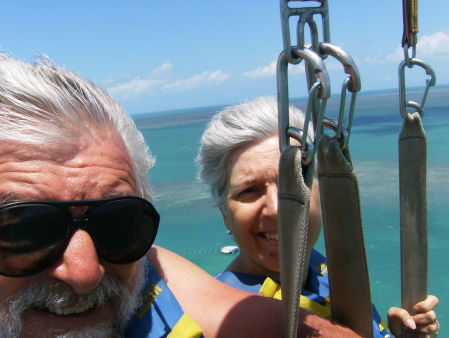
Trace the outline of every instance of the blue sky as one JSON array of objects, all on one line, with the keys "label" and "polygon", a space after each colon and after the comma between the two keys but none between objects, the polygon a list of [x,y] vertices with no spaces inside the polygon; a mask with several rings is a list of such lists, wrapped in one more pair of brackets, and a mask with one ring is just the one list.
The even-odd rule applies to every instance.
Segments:
[{"label": "blue sky", "polygon": [[[89,78],[108,90],[131,114],[242,102],[260,95],[276,95],[275,61],[282,48],[279,8],[279,0],[237,0],[215,1],[196,0],[130,1],[55,1],[43,0],[37,1],[9,0],[2,2],[2,27],[0,35],[0,51],[31,62],[39,52],[48,55],[53,61]],[[331,42],[344,48],[354,59],[361,73],[363,91],[397,88],[397,68],[404,55],[400,46],[402,34],[402,12],[400,0],[329,0],[331,37]],[[449,2],[444,0],[420,0],[419,5],[419,28],[417,57],[431,64],[437,76],[437,85],[449,84]],[[290,72],[291,97],[306,96],[305,76],[301,66],[294,66]],[[329,59],[326,63],[332,82],[332,96],[338,95],[344,75],[341,66]],[[426,78],[421,68],[406,70],[407,86],[423,86]]]}]

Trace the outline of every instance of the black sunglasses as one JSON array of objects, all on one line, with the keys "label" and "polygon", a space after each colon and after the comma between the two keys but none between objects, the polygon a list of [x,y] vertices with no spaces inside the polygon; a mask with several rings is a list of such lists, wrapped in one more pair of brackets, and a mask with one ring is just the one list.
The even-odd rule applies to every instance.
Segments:
[{"label": "black sunglasses", "polygon": [[[142,198],[134,196],[123,196],[111,198],[92,200],[66,201],[32,201],[12,203],[0,207],[0,274],[11,277],[20,277],[32,275],[44,270],[56,262],[63,254],[73,233],[78,229],[82,229],[89,233],[95,244],[98,255],[107,262],[118,264],[127,264],[135,261],[144,256],[154,242],[160,219],[159,215],[151,203]],[[73,217],[70,211],[71,207],[88,207],[81,217]]]}]

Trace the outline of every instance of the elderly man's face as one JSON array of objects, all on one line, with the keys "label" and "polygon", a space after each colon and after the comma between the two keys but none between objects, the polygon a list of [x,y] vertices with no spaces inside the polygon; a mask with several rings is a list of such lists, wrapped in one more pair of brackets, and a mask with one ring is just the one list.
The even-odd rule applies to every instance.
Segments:
[{"label": "elderly man's face", "polygon": [[[19,336],[42,337],[63,335],[69,332],[74,336],[99,336],[112,335],[118,323],[126,321],[135,307],[137,296],[143,282],[144,269],[142,261],[124,265],[117,265],[106,263],[98,258],[92,238],[83,230],[79,229],[73,235],[62,257],[54,264],[44,271],[29,277],[15,278],[0,276],[0,336]],[[68,153],[51,151],[41,148],[6,143],[0,146],[0,195],[15,200],[76,200],[95,199],[123,195],[132,195],[136,193],[135,179],[127,151],[119,138],[107,132],[98,132],[95,137],[91,135],[81,140],[79,149]],[[82,212],[74,208],[73,213]]]}]

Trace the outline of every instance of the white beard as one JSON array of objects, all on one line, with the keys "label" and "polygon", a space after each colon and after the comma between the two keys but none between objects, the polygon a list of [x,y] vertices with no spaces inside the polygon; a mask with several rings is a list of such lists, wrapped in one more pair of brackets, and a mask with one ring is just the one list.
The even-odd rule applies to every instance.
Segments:
[{"label": "white beard", "polygon": [[146,276],[146,268],[145,260],[141,259],[138,263],[135,286],[131,292],[116,277],[107,275],[103,279],[94,291],[89,294],[79,295],[68,285],[58,280],[42,281],[32,283],[19,293],[7,299],[0,304],[0,338],[19,338],[26,332],[22,332],[24,324],[22,317],[24,311],[34,307],[46,308],[50,305],[58,304],[60,306],[74,306],[91,302],[97,306],[104,306],[112,310],[112,316],[108,322],[99,323],[95,326],[69,331],[57,329],[46,328],[44,333],[30,332],[30,337],[80,338],[121,337],[127,323],[140,304],[140,293],[144,285]]}]

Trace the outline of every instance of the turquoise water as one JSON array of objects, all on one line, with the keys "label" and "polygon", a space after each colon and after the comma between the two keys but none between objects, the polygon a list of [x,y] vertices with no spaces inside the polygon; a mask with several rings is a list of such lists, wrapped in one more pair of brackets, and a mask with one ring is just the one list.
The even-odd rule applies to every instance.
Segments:
[{"label": "turquoise water", "polygon": [[[197,264],[210,273],[215,274],[223,270],[234,256],[221,254],[220,247],[235,244],[225,230],[219,212],[215,209],[206,187],[197,181],[194,160],[198,150],[200,136],[210,118],[220,107],[207,107],[196,109],[134,116],[137,124],[143,132],[157,162],[150,174],[150,179],[156,199],[155,204],[161,215],[161,225],[156,243],[180,254]],[[397,139],[402,123],[398,108],[398,96],[396,90],[361,94],[358,98],[350,146],[354,166],[359,180],[364,228],[373,301],[384,318],[389,306],[400,305],[400,280]],[[445,254],[449,232],[447,221],[448,212],[445,204],[449,201],[449,88],[440,87],[432,90],[429,94],[423,121],[428,140],[428,213],[429,235],[429,292],[439,297],[438,317],[441,323],[441,336],[449,336],[449,330],[444,324],[449,322],[449,306],[446,302],[449,292],[446,288],[449,268]],[[409,98],[419,101],[422,91],[408,91]],[[336,110],[337,102],[330,100],[327,111],[332,114]],[[294,103],[305,108],[305,100],[298,100]],[[323,252],[322,237],[316,247]]]}]

